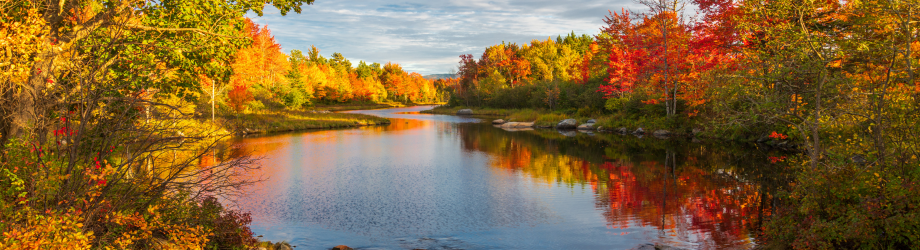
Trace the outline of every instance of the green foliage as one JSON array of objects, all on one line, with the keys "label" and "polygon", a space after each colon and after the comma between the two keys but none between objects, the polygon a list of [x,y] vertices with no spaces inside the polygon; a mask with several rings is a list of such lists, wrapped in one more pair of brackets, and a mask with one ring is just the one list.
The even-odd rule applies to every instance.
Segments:
[{"label": "green foliage", "polygon": [[[777,215],[767,224],[766,235],[771,241],[785,243],[797,248],[829,249],[909,249],[920,240],[920,198],[917,194],[920,190],[920,169],[916,168],[905,175],[876,166],[866,166],[845,158],[828,160],[836,167],[828,168],[809,169],[804,163],[791,190],[781,195],[783,203],[778,208]],[[796,161],[801,164],[805,161]]]},{"label": "green foliage", "polygon": [[244,105],[246,110],[250,112],[258,112],[262,111],[266,109],[266,105],[264,105],[262,101],[258,100],[254,100],[248,102]]}]

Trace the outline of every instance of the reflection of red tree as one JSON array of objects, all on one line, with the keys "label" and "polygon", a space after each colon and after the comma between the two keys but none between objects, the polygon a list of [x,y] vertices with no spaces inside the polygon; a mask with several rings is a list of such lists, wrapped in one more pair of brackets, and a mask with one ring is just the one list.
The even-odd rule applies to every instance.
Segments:
[{"label": "reflection of red tree", "polygon": [[[669,169],[657,162],[643,162],[640,168],[645,170],[635,174],[633,164],[628,162],[607,162],[598,167],[608,173],[609,179],[598,191],[598,207],[605,210],[604,215],[611,227],[626,228],[636,216],[643,226],[654,226],[669,236],[684,240],[697,239],[703,248],[723,248],[753,241],[749,230],[757,209],[754,205],[760,196],[754,185],[733,180],[719,174],[709,173],[698,168],[684,166],[672,174]],[[637,174],[645,174],[650,176],[637,176]]]},{"label": "reflection of red tree", "polygon": [[[748,247],[753,244],[754,230],[767,212],[762,201],[770,197],[761,193],[759,184],[738,178],[731,164],[720,164],[726,168],[712,170],[710,161],[731,161],[731,155],[714,154],[705,150],[691,150],[680,153],[679,161],[676,152],[665,150],[667,156],[663,161],[648,153],[619,155],[614,159],[604,155],[604,163],[598,164],[564,153],[559,143],[553,143],[546,139],[530,137],[527,133],[499,136],[497,130],[469,128],[473,133],[461,133],[464,149],[488,153],[495,157],[490,165],[493,169],[520,173],[543,183],[590,186],[596,195],[595,205],[605,218],[609,228],[623,229],[636,226],[658,228],[663,244],[695,243],[694,248],[723,248]],[[625,159],[651,159],[647,160],[629,160]]]}]

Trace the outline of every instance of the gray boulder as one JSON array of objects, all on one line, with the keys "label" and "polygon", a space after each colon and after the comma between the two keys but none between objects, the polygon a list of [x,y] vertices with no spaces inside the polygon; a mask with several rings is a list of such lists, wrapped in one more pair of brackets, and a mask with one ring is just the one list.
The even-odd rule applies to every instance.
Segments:
[{"label": "gray boulder", "polygon": [[616,132],[617,132],[621,134],[626,134],[628,133],[628,129],[624,128],[626,127],[621,127],[616,130]]},{"label": "gray boulder", "polygon": [[457,110],[457,115],[473,115],[473,113],[471,109],[462,109],[458,111]]},{"label": "gray boulder", "polygon": [[557,124],[556,127],[558,129],[575,129],[577,126],[577,120],[573,119],[565,119]]},{"label": "gray boulder", "polygon": [[654,136],[662,137],[666,137],[670,135],[671,133],[670,131],[664,130],[655,130],[653,133]]},{"label": "gray boulder", "polygon": [[589,123],[587,124],[582,124],[578,126],[577,125],[577,130],[593,130],[593,123]]},{"label": "gray boulder", "polygon": [[534,126],[534,123],[532,122],[508,122],[503,124],[499,127],[506,128],[530,128]]},{"label": "gray boulder", "polygon": [[590,119],[585,122],[587,123],[596,123],[596,120],[594,119]]},{"label": "gray boulder", "polygon": [[633,132],[633,134],[640,135],[645,134],[645,132],[641,127],[639,128]]},{"label": "gray boulder", "polygon": [[493,120],[493,122],[491,123],[496,124],[502,124],[506,123],[506,121],[502,119],[496,119],[498,120]]}]

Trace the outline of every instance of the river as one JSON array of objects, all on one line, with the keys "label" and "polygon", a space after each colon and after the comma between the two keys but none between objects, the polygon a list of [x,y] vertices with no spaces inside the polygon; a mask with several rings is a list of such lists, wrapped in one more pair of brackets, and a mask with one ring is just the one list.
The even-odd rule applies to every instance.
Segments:
[{"label": "river", "polygon": [[431,106],[377,110],[351,111],[391,118],[392,124],[351,129],[302,132],[234,139],[230,143],[233,155],[250,154],[260,158],[261,170],[250,174],[268,179],[249,188],[237,202],[240,208],[252,213],[252,230],[264,240],[289,242],[301,249],[325,249],[342,244],[361,249],[628,249],[645,244],[660,244],[689,249],[751,248],[756,245],[757,230],[768,213],[780,170],[766,159],[778,153],[737,146],[702,143],[688,140],[545,130],[508,131],[492,126],[486,119],[417,113]]}]

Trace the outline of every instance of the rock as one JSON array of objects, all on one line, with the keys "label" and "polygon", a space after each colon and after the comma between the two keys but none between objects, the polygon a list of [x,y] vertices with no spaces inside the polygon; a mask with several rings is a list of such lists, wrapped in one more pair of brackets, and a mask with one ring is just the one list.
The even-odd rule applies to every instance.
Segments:
[{"label": "rock", "polygon": [[534,122],[508,122],[503,124],[499,127],[504,128],[531,128],[534,126]]},{"label": "rock", "polygon": [[597,131],[601,132],[605,132],[606,130],[604,129],[607,129],[601,126],[599,126],[598,128],[597,126]]},{"label": "rock", "polygon": [[641,127],[639,128],[633,132],[633,134],[640,135],[645,134],[645,132]]},{"label": "rock", "polygon": [[662,137],[666,137],[670,135],[671,133],[670,131],[664,130],[655,130],[653,133],[654,136]]},{"label": "rock", "polygon": [[590,119],[585,122],[587,123],[593,123],[591,124],[596,123],[596,120],[594,119]]},{"label": "rock", "polygon": [[578,125],[577,130],[593,130],[593,123],[589,123],[587,124]]},{"label": "rock", "polygon": [[292,246],[289,243],[285,242],[279,242],[274,245],[274,249],[277,250],[293,250]]},{"label": "rock", "polygon": [[577,120],[573,119],[566,119],[564,120],[559,122],[556,126],[557,129],[575,129],[577,126]]},{"label": "rock", "polygon": [[493,122],[491,123],[496,124],[502,124],[506,123],[506,121],[502,119],[496,119],[498,120],[493,120]]},{"label": "rock", "polygon": [[351,248],[345,245],[339,245],[334,247],[333,246],[332,250],[353,250],[353,248]]},{"label": "rock", "polygon": [[473,115],[473,113],[471,109],[462,109],[458,111],[457,110],[457,115]]},{"label": "rock", "polygon": [[628,133],[628,129],[624,128],[626,127],[621,127],[616,130],[616,131],[621,134],[626,134]]}]

